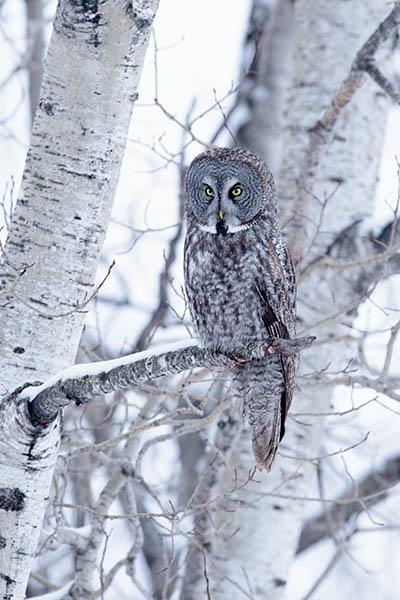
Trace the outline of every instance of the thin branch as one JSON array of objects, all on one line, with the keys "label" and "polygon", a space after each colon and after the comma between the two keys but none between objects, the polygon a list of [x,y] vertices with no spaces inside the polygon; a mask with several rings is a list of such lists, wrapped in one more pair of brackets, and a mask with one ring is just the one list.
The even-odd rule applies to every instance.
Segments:
[{"label": "thin branch", "polygon": [[391,328],[391,332],[389,340],[386,351],[384,363],[382,370],[379,376],[379,381],[385,381],[389,374],[389,370],[391,365],[395,343],[397,339],[398,334],[400,330],[400,320]]},{"label": "thin branch", "polygon": [[48,313],[40,310],[33,306],[32,303],[27,300],[15,290],[13,292],[14,296],[23,304],[31,310],[43,317],[50,320],[55,319],[61,319],[74,313],[79,312],[86,312],[84,310],[95,297],[103,286],[110,275],[112,270],[115,265],[115,260],[113,260],[107,271],[105,276],[90,295],[85,294],[84,299],[76,304],[73,308],[65,312],[59,313]]}]

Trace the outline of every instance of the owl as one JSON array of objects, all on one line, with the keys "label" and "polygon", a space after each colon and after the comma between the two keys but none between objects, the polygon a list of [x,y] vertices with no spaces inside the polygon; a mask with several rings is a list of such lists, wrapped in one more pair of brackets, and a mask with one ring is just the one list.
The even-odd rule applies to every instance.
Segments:
[{"label": "owl", "polygon": [[[202,345],[228,353],[248,343],[269,337],[292,338],[295,334],[295,315],[296,283],[293,265],[282,235],[277,212],[277,198],[272,174],[264,163],[255,153],[239,148],[214,148],[197,156],[188,168],[185,181],[187,231],[184,254],[185,286],[188,304],[194,326]],[[272,355],[264,359],[258,359],[233,367],[232,380],[233,393],[250,425],[254,455],[259,466],[270,469],[285,429],[285,421],[293,394],[297,356]]]}]

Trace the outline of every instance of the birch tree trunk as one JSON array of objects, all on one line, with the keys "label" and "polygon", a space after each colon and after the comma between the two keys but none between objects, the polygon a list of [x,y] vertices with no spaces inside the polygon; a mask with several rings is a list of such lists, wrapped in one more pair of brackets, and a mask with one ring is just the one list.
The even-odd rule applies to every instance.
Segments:
[{"label": "birch tree trunk", "polygon": [[0,597],[9,600],[23,599],[48,497],[59,438],[59,419],[45,427],[33,427],[24,405],[16,405],[8,394],[27,380],[42,380],[74,361],[85,315],[79,308],[92,291],[98,258],[111,210],[130,120],[150,31],[159,0],[86,2],[71,0],[59,0],[34,126],[20,193],[0,265],[0,393],[2,397],[0,429]]},{"label": "birch tree trunk", "polygon": [[[221,470],[219,480],[210,493],[210,498],[231,498],[211,516],[202,552],[197,553],[198,566],[189,563],[182,599],[204,598],[207,588],[213,600],[237,600],[246,598],[276,600],[284,596],[290,562],[295,554],[304,511],[304,501],[310,493],[310,482],[315,470],[315,463],[309,459],[318,457],[322,438],[322,421],[299,416],[298,420],[288,418],[287,431],[280,449],[279,456],[270,473],[260,472],[248,477],[254,464],[247,431],[242,430],[234,444],[228,467]],[[278,181],[281,207],[286,218],[291,217],[303,158],[308,145],[309,131],[329,104],[349,70],[357,52],[389,10],[372,0],[339,1],[335,3],[325,0],[315,3],[299,0],[294,4],[293,79],[287,107],[287,124],[283,142],[283,163]],[[318,255],[325,255],[329,245],[351,226],[355,244],[358,239],[356,223],[372,211],[385,127],[387,103],[376,85],[368,81],[342,115],[333,139],[314,179],[310,211],[300,223],[307,228],[306,264]],[[317,335],[320,342],[302,355],[302,371],[313,372],[330,366],[336,372],[344,368],[354,348],[350,341],[333,346],[333,340],[350,331],[343,323],[352,324],[355,298],[361,301],[354,270],[344,272],[317,268],[305,275],[299,286],[299,330]],[[328,412],[333,388],[323,387],[302,390],[300,378],[291,411],[298,413]],[[257,112],[251,127],[257,132]],[[266,97],[264,108],[268,111],[270,100]],[[251,148],[251,138],[246,138],[246,145]],[[338,244],[337,253],[344,251]]]}]

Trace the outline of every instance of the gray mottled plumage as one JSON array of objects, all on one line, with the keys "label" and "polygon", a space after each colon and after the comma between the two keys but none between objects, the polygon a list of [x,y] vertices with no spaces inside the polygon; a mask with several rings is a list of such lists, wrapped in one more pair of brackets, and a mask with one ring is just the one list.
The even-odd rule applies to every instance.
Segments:
[{"label": "gray mottled plumage", "polygon": [[[244,343],[272,336],[286,338],[295,336],[295,307],[296,287],[293,266],[282,236],[277,214],[276,193],[272,175],[264,163],[257,155],[242,149],[215,148],[196,157],[189,167],[186,178],[186,211],[188,227],[185,245],[185,285],[191,315],[197,332],[203,344],[227,351]],[[284,431],[284,422],[292,399],[297,357],[276,355],[234,368],[233,381],[234,394],[239,400],[251,427],[254,453],[259,466],[270,468]]]}]

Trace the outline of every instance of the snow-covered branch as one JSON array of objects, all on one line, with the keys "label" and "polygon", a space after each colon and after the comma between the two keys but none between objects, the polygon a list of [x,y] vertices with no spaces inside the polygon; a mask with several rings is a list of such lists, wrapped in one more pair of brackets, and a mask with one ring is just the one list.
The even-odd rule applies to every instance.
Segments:
[{"label": "snow-covered branch", "polygon": [[29,410],[34,424],[46,424],[56,417],[62,407],[71,403],[82,404],[98,395],[128,388],[138,384],[150,381],[161,376],[175,374],[196,367],[214,368],[235,365],[276,353],[285,354],[296,353],[310,346],[315,338],[311,336],[301,338],[289,339],[270,338],[235,349],[228,355],[218,351],[199,347],[195,341],[186,341],[154,350],[145,351],[109,361],[103,361],[96,363],[77,365],[63,371],[38,387],[25,388],[19,399],[29,399]]}]

